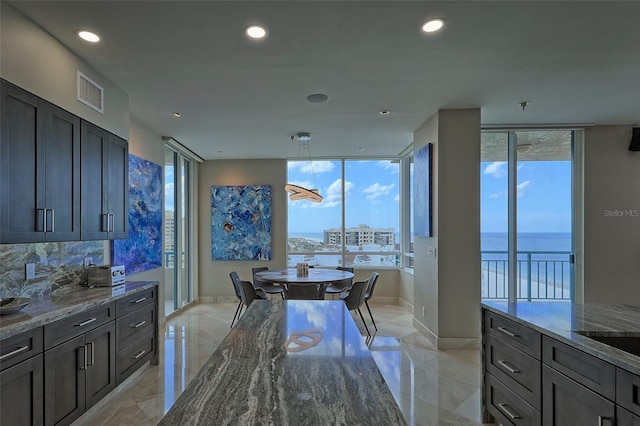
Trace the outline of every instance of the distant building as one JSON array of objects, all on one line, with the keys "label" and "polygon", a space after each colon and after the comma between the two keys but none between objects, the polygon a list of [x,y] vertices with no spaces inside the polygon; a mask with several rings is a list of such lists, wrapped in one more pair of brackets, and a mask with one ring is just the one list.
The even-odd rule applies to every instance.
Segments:
[{"label": "distant building", "polygon": [[165,252],[173,252],[175,243],[174,239],[175,233],[175,227],[174,210],[165,210],[164,227],[164,246]]},{"label": "distant building", "polygon": [[[345,228],[345,245],[350,246],[381,245],[395,245],[395,228],[372,228],[364,224],[357,227]],[[323,242],[327,244],[342,245],[342,232],[341,228],[332,228],[323,231]]]}]

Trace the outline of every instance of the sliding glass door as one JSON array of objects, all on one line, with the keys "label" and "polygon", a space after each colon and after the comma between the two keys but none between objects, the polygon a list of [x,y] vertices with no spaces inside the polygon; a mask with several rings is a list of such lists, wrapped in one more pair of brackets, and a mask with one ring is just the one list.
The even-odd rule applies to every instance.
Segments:
[{"label": "sliding glass door", "polygon": [[481,205],[482,295],[483,299],[530,300],[575,300],[574,273],[573,193],[574,131],[566,130],[538,130],[534,131],[494,132],[482,133]]},{"label": "sliding glass door", "polygon": [[190,245],[191,226],[190,222],[191,166],[191,161],[167,146],[165,152],[165,287],[165,316],[184,306],[192,300],[192,282]]}]

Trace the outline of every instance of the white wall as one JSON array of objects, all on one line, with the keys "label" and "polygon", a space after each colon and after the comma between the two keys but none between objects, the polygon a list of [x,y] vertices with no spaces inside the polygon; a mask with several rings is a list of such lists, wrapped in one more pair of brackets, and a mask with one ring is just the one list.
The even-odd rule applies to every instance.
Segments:
[{"label": "white wall", "polygon": [[635,213],[640,211],[640,152],[632,152],[628,151],[632,130],[631,126],[596,126],[585,131],[585,140],[584,225],[585,229],[584,244],[584,302],[640,304],[640,217]]},{"label": "white wall", "polygon": [[[414,150],[418,150],[427,143],[434,143],[433,156],[433,238],[414,237],[414,324],[437,344],[439,348],[477,345],[480,332],[479,322],[480,280],[480,109],[464,109],[460,110],[441,110],[414,133]],[[426,255],[430,247],[435,249],[436,257]],[[422,316],[422,305],[426,310],[426,316]]]},{"label": "white wall", "polygon": [[[129,103],[128,94],[113,84],[42,29],[6,2],[0,2],[0,50],[1,54],[0,69],[1,77],[74,114],[125,139],[129,139]],[[104,115],[77,101],[77,70],[85,74],[105,89]]]}]

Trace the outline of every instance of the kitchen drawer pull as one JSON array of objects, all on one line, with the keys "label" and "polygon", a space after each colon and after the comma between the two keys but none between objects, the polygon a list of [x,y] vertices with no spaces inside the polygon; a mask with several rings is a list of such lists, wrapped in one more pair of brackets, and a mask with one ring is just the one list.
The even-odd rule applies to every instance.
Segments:
[{"label": "kitchen drawer pull", "polygon": [[92,318],[87,320],[86,320],[78,324],[77,325],[77,326],[81,327],[89,324],[97,320],[97,318]]},{"label": "kitchen drawer pull", "polygon": [[498,407],[505,413],[513,420],[517,419],[521,419],[522,417],[516,414],[515,414],[508,409],[508,405],[504,403],[498,403]]},{"label": "kitchen drawer pull", "polygon": [[1,361],[12,356],[16,355],[29,349],[29,346],[23,346],[1,356],[0,357],[0,361]]},{"label": "kitchen drawer pull", "polygon": [[130,358],[134,359],[138,359],[143,356],[146,352],[146,350],[141,350],[138,354]]},{"label": "kitchen drawer pull", "polygon": [[497,329],[503,333],[511,337],[519,337],[519,335],[513,333],[507,329],[503,327],[498,327]]},{"label": "kitchen drawer pull", "polygon": [[146,300],[146,297],[141,297],[143,298],[140,298],[136,300],[131,302],[131,303],[136,304],[140,303]]},{"label": "kitchen drawer pull", "polygon": [[145,323],[146,325],[146,320],[144,320],[140,321],[140,322],[136,324],[133,324],[129,327],[134,328],[138,328],[144,325]]},{"label": "kitchen drawer pull", "polygon": [[510,366],[506,361],[502,360],[497,360],[498,364],[511,373],[515,374],[520,372],[520,370],[518,370]]}]

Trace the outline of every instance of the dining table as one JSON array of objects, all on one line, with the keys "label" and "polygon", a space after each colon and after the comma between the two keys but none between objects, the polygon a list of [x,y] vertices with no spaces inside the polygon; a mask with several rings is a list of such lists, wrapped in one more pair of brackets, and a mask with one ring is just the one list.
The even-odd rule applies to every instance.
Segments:
[{"label": "dining table", "polygon": [[267,270],[256,273],[256,278],[264,282],[281,284],[287,288],[289,295],[293,293],[290,292],[292,286],[314,286],[318,287],[318,291],[313,293],[319,297],[309,297],[310,292],[306,292],[306,295],[298,298],[324,298],[326,287],[332,283],[353,279],[355,275],[351,272],[337,269],[315,268],[308,268],[308,274],[298,275],[297,268],[286,268],[288,269]]}]

